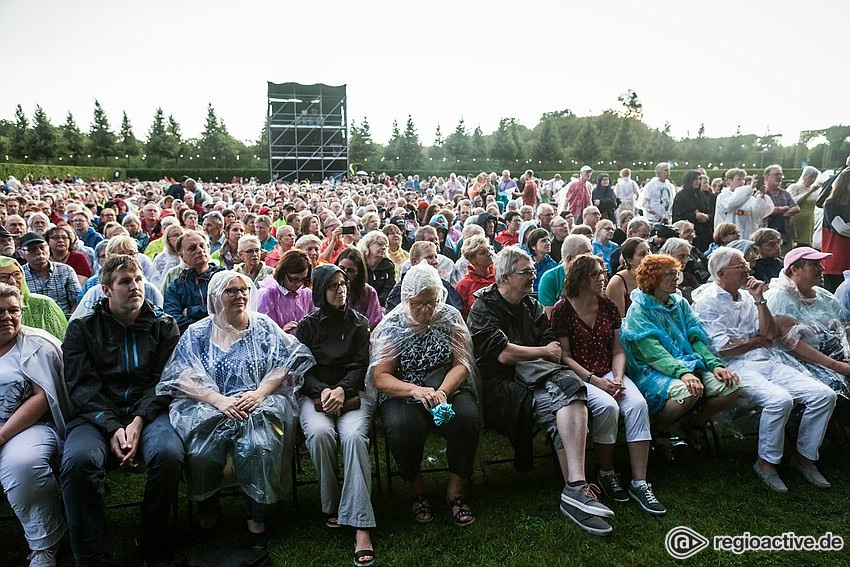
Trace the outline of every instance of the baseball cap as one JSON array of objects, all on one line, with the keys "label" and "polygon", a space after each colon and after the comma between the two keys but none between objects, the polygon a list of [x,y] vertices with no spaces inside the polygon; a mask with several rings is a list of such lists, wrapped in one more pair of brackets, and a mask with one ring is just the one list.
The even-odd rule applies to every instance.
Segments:
[{"label": "baseball cap", "polygon": [[783,269],[787,269],[796,262],[803,259],[812,260],[821,260],[833,255],[830,253],[820,252],[810,247],[799,247],[790,251],[785,257],[783,265]]},{"label": "baseball cap", "polygon": [[43,236],[37,233],[33,232],[28,232],[21,237],[19,244],[20,248],[26,248],[29,244],[34,243],[45,243],[46,241]]},{"label": "baseball cap", "polygon": [[593,169],[591,166],[587,165],[583,165],[580,170],[580,172],[593,171]]},{"label": "baseball cap", "polygon": [[0,227],[0,237],[11,238],[14,236],[10,233],[8,231],[5,227],[1,226]]}]

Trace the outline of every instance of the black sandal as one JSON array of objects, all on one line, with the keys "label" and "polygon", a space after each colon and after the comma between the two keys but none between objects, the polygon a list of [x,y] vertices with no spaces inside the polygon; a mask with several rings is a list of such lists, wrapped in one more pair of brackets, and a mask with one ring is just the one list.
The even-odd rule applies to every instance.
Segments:
[{"label": "black sandal", "polygon": [[[656,432],[652,441],[651,442],[651,447],[655,454],[661,458],[665,462],[669,464],[673,464],[677,461],[672,444],[670,441],[670,432]],[[664,439],[668,440],[668,443],[660,443],[655,439]]]},{"label": "black sandal", "polygon": [[452,514],[452,519],[454,523],[460,526],[468,526],[475,522],[475,516],[466,504],[463,496],[459,496],[448,502],[448,503],[451,508],[457,508],[458,510],[456,513]]},{"label": "black sandal", "polygon": [[325,521],[325,526],[332,529],[336,529],[341,527],[338,521],[338,514],[327,514]]},{"label": "black sandal", "polygon": [[[374,550],[370,549],[365,549],[354,552],[354,565],[357,567],[368,567],[374,564],[375,560],[375,554]],[[370,559],[365,560],[361,559],[364,557],[370,557]]]},{"label": "black sandal", "polygon": [[434,519],[433,510],[430,504],[428,497],[425,493],[419,493],[412,498],[412,504],[414,505],[413,512],[413,516],[416,522],[423,524],[427,524],[433,522]]}]

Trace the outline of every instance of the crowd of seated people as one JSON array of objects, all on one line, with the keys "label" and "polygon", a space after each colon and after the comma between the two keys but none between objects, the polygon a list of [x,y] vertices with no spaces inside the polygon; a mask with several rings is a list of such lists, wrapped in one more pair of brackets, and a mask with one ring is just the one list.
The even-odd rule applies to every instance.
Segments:
[{"label": "crowd of seated people", "polygon": [[[424,524],[435,520],[438,504],[429,493],[421,470],[425,440],[431,430],[445,439],[449,471],[444,503],[452,522],[464,528],[477,521],[468,489],[483,426],[509,438],[517,471],[530,469],[534,434],[543,429],[555,448],[564,484],[558,499],[561,512],[582,529],[598,536],[612,533],[614,510],[599,499],[636,503],[651,516],[667,513],[649,480],[651,454],[663,466],[683,458],[672,438],[676,426],[694,451],[704,451],[711,419],[745,401],[760,412],[754,474],[776,493],[789,490],[776,469],[788,452],[789,466],[815,487],[828,488],[830,472],[817,468],[823,440],[845,445],[850,414],[850,286],[839,283],[850,274],[850,169],[830,181],[818,235],[809,234],[809,204],[819,187],[808,169],[786,197],[779,165],[753,177],[734,168],[713,184],[703,170],[686,171],[678,189],[663,162],[643,193],[625,169],[617,181],[601,173],[594,188],[589,165],[568,183],[537,179],[531,170],[514,180],[508,172],[432,179],[376,177],[308,184],[167,182],[5,182],[0,203],[0,455],[0,481],[30,546],[30,566],[51,566],[66,532],[77,565],[109,565],[104,477],[107,467],[134,469],[144,462],[147,478],[137,543],[147,565],[166,565],[173,552],[166,518],[181,481],[199,509],[198,531],[209,536],[220,522],[219,489],[233,482],[245,493],[247,542],[258,549],[267,546],[265,507],[282,499],[299,428],[319,478],[323,520],[330,529],[346,525],[355,531],[354,564],[366,567],[376,561],[368,436],[375,416],[409,491],[411,519]],[[627,480],[614,469],[613,450],[622,418],[631,472]],[[598,470],[586,471],[586,442],[593,444]]]}]

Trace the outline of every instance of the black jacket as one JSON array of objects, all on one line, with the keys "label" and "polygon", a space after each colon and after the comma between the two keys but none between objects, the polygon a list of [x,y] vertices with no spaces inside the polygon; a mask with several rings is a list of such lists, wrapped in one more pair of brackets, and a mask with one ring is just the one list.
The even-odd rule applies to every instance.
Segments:
[{"label": "black jacket", "polygon": [[529,294],[516,307],[509,304],[500,294],[495,283],[474,293],[477,298],[470,312],[467,323],[473,342],[475,359],[483,382],[482,403],[485,425],[509,437],[514,450],[514,466],[517,471],[526,472],[533,468],[533,444],[534,422],[532,388],[515,379],[515,366],[502,364],[497,359],[509,342],[523,346],[541,346],[555,340],[542,305]]},{"label": "black jacket", "polygon": [[146,424],[168,409],[170,396],[156,396],[155,389],[163,369],[179,339],[178,325],[172,317],[145,301],[135,322],[129,327],[124,327],[109,311],[108,300],[104,298],[95,305],[93,313],[70,322],[62,345],[66,380],[70,399],[82,417],[100,429],[104,435],[111,436],[117,429],[127,426],[137,416],[141,416]]},{"label": "black jacket", "polygon": [[[695,231],[694,244],[701,252],[705,252],[713,240],[714,222],[715,211],[710,194],[701,190],[689,188],[684,188],[673,198],[672,215],[673,222],[686,220],[692,223]],[[702,224],[696,220],[696,210],[708,214],[709,220]]]},{"label": "black jacket", "polygon": [[370,334],[368,321],[364,316],[347,306],[343,309],[337,309],[327,304],[325,294],[327,284],[335,273],[346,274],[335,265],[320,265],[313,274],[313,300],[318,309],[310,313],[300,321],[295,333],[296,338],[310,350],[316,360],[316,365],[307,371],[300,393],[312,398],[318,397],[325,388],[343,387],[346,399],[356,396],[364,387],[365,376],[369,361]]},{"label": "black jacket", "polygon": [[375,269],[368,269],[368,282],[377,292],[380,304],[383,308],[386,304],[387,297],[395,284],[395,264],[387,258],[383,258]]}]

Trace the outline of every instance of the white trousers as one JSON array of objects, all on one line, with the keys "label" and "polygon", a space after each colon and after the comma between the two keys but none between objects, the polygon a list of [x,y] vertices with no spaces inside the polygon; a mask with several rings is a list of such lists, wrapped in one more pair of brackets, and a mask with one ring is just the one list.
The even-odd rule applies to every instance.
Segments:
[{"label": "white trousers", "polygon": [[[623,381],[626,391],[625,397],[618,401],[605,391],[587,382],[587,405],[591,418],[591,430],[594,443],[615,444],[617,436],[619,417],[622,412],[625,428],[626,442],[649,441],[651,437],[648,408],[646,401],[636,386],[628,377],[624,376]],[[602,378],[613,381],[613,373],[609,372]]]},{"label": "white trousers", "polygon": [[828,422],[836,405],[837,395],[831,388],[783,363],[774,358],[764,360],[730,360],[728,368],[739,375],[744,395],[762,409],[759,427],[758,454],[764,460],[775,465],[781,461],[784,447],[785,425],[795,404],[803,404],[805,408],[800,424],[797,442],[797,452],[804,457],[813,461],[817,461],[819,448],[823,440]]}]

